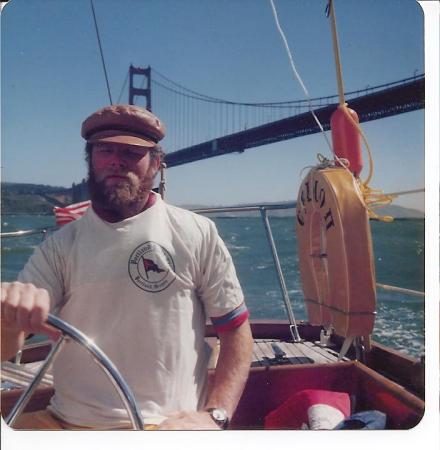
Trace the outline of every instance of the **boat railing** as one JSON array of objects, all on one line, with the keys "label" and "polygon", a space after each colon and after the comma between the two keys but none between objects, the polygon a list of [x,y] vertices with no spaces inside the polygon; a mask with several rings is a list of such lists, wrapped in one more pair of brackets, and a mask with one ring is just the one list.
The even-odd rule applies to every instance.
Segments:
[{"label": "boat railing", "polygon": [[36,229],[26,230],[22,230],[10,232],[4,232],[0,233],[0,237],[1,239],[5,238],[24,237],[33,235],[42,234],[42,239],[44,240],[48,234],[48,233],[52,231],[56,231],[59,227],[57,226],[54,226],[50,227]]},{"label": "boat railing", "polygon": [[249,212],[259,212],[264,226],[268,243],[271,250],[273,260],[284,304],[290,325],[290,331],[294,342],[301,342],[302,340],[300,336],[288,293],[275,242],[273,236],[267,211],[272,210],[295,209],[297,201],[292,202],[259,204],[252,204],[236,206],[214,208],[192,209],[193,212],[201,214],[238,213]]},{"label": "boat railing", "polygon": [[[219,207],[191,209],[194,213],[201,214],[241,213],[258,212],[263,223],[268,243],[271,250],[273,260],[284,304],[289,321],[291,333],[294,341],[301,342],[296,321],[292,308],[276,245],[273,236],[269,218],[268,211],[292,209],[296,208],[296,201],[291,202],[275,203],[255,203],[236,206]],[[0,233],[1,238],[23,237],[41,233],[44,241],[49,232],[54,231],[59,227],[54,226],[40,229],[25,230],[21,231]],[[420,298],[425,296],[425,292],[393,286],[381,283],[376,283],[377,287],[386,291],[395,292]],[[418,193],[423,190],[417,190]]]}]

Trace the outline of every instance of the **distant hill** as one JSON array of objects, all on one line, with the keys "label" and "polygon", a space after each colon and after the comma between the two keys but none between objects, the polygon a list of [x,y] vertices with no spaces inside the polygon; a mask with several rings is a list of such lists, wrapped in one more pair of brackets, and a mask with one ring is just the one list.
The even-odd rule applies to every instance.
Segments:
[{"label": "distant hill", "polygon": [[398,219],[405,218],[425,218],[424,212],[416,209],[407,208],[392,204],[384,208],[378,209],[375,211],[379,215],[389,215],[393,217]]},{"label": "distant hill", "polygon": [[52,214],[53,206],[63,206],[72,202],[72,188],[58,187],[46,185],[18,183],[13,183],[1,182],[1,214]]},{"label": "distant hill", "polygon": [[[52,214],[53,206],[64,206],[87,198],[84,179],[83,182],[69,188],[36,184],[1,182],[1,210],[2,214]],[[406,208],[395,205],[391,205],[376,212],[381,215],[390,215],[395,218],[424,218],[424,213],[418,210]],[[259,211],[239,213],[238,212],[226,213],[216,213],[212,215],[222,217],[234,217],[238,215],[252,217],[260,215]],[[270,211],[270,217],[285,217],[292,216],[294,213],[292,209],[284,209]],[[187,209],[205,209],[213,206],[191,204],[193,205],[177,205]],[[292,202],[285,201],[283,202],[264,203],[269,207],[274,204],[288,204]],[[248,206],[248,204],[240,204],[234,206]],[[221,205],[217,205],[216,208],[221,208]]]}]

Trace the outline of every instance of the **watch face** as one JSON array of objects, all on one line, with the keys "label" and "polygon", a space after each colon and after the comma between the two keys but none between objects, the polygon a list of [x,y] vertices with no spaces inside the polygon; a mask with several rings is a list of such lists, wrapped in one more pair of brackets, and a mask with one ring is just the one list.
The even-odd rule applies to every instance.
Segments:
[{"label": "watch face", "polygon": [[208,411],[213,419],[219,426],[223,428],[223,429],[227,427],[229,421],[226,410],[221,409],[213,408],[208,410]]},{"label": "watch face", "polygon": [[218,409],[214,409],[212,412],[212,415],[215,420],[221,421],[225,421],[226,419],[226,415],[223,411]]}]

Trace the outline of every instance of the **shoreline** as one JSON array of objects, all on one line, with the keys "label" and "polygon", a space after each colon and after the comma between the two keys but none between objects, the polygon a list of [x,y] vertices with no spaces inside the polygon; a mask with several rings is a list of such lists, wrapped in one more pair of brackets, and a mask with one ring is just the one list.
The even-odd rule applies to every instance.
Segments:
[{"label": "shoreline", "polygon": [[[228,215],[228,213],[206,213],[207,217],[211,217],[228,219],[245,218],[258,218],[260,217],[259,213],[252,214],[244,214]],[[16,216],[41,216],[48,217],[52,216],[55,217],[53,213],[39,213],[17,212],[8,212],[6,213],[1,213],[1,217]],[[425,221],[425,217],[395,217],[394,221],[410,220],[414,220]],[[287,214],[282,216],[270,215],[271,219],[287,218],[296,216],[294,214]],[[378,219],[370,218],[371,221],[381,221]]]}]

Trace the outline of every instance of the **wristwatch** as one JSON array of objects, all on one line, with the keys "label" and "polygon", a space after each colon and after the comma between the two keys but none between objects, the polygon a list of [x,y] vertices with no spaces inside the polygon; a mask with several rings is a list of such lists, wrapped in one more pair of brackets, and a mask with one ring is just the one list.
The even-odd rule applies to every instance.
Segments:
[{"label": "wristwatch", "polygon": [[214,421],[219,427],[223,429],[223,430],[227,428],[229,424],[229,418],[226,411],[224,409],[218,408],[210,408],[206,410],[211,416]]}]

